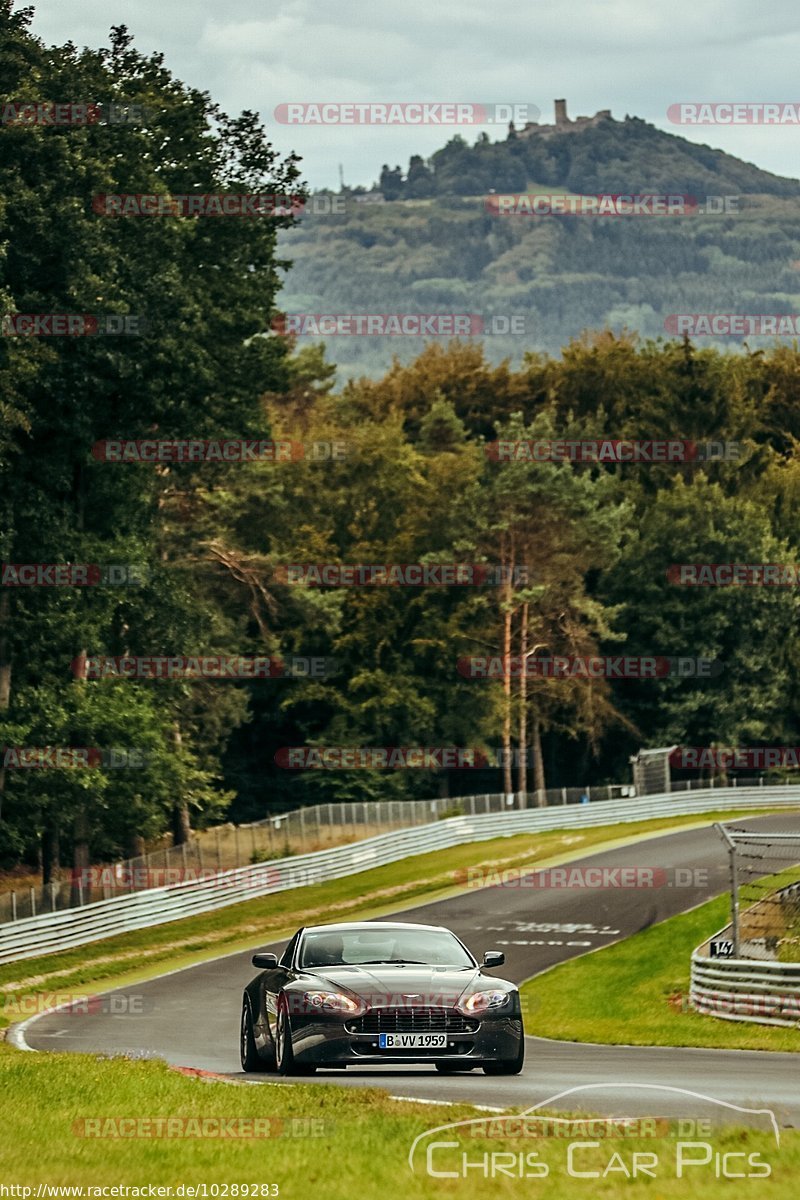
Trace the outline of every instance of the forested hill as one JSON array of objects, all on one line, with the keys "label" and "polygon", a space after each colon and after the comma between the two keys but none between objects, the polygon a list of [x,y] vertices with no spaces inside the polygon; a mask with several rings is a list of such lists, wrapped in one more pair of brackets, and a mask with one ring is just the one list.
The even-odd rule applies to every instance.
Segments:
[{"label": "forested hill", "polygon": [[[365,203],[352,193],[327,199],[345,210],[326,215],[311,210],[283,240],[283,248],[294,263],[279,301],[287,313],[451,312],[524,317],[524,335],[486,337],[487,354],[496,362],[507,356],[517,363],[527,348],[554,352],[585,328],[631,329],[651,338],[666,334],[665,320],[671,313],[792,313],[800,306],[800,181],[776,176],[722,152],[661,131],[637,118],[602,118],[582,128],[511,131],[505,140],[492,143],[484,133],[470,146],[459,134],[426,161],[414,155],[406,171],[386,165],[380,173],[379,203]],[[495,216],[486,210],[486,196],[494,192],[632,193],[685,194],[708,206],[708,197],[733,197],[726,210],[669,217],[547,215]],[[338,337],[331,339],[330,356],[339,363],[341,375],[381,373],[395,355],[408,362],[423,346],[417,337]],[[715,345],[732,347],[740,342],[717,337]]]},{"label": "forested hill", "polygon": [[414,155],[404,176],[399,167],[383,169],[379,185],[386,199],[420,199],[436,196],[463,196],[483,194],[491,190],[521,191],[534,182],[582,193],[605,192],[635,192],[683,193],[702,198],[708,195],[754,193],[788,197],[800,196],[800,181],[777,176],[711,147],[660,130],[639,118],[626,117],[623,121],[605,117],[582,126],[575,122],[572,127],[534,126],[519,132],[511,128],[505,141],[493,142],[483,133],[472,147],[460,136],[456,136],[426,162]]}]

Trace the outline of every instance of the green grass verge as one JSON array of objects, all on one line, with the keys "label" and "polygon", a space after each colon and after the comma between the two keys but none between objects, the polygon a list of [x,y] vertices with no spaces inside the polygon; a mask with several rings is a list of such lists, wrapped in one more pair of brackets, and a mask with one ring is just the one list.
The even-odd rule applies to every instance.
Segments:
[{"label": "green grass verge", "polygon": [[523,985],[524,1002],[533,1014],[527,1031],[549,1038],[612,1044],[654,1045],[790,1051],[800,1051],[800,1029],[751,1025],[698,1014],[688,1009],[691,953],[701,942],[726,924],[730,914],[728,896],[714,899],[689,912],[668,919],[629,938],[556,967]]},{"label": "green grass verge", "polygon": [[[461,1132],[456,1151],[439,1151],[433,1161],[435,1170],[460,1168],[462,1151],[470,1162],[487,1165],[456,1178],[433,1178],[426,1173],[424,1154],[412,1174],[407,1157],[415,1137],[446,1122],[491,1116],[466,1106],[432,1106],[394,1101],[383,1091],[297,1084],[237,1085],[186,1077],[160,1063],[70,1056],[22,1054],[0,1046],[0,1178],[5,1185],[61,1185],[66,1187],[167,1186],[210,1184],[277,1184],[283,1200],[318,1194],[329,1200],[382,1200],[384,1196],[473,1198],[491,1200],[538,1195],[552,1200],[646,1198],[650,1200],[683,1200],[690,1185],[694,1200],[717,1200],[732,1193],[759,1198],[765,1194],[763,1179],[716,1179],[715,1159],[677,1179],[675,1130],[656,1138],[613,1138],[577,1153],[575,1169],[602,1172],[616,1154],[607,1178],[577,1179],[567,1173],[567,1144],[562,1137],[508,1139]],[[795,1200],[800,1172],[800,1133],[783,1130],[780,1149],[768,1131],[727,1128],[703,1137],[716,1153],[757,1154],[771,1169],[767,1192],[775,1200]],[[275,1119],[268,1137],[157,1137],[155,1119],[179,1117],[201,1122]],[[506,1152],[505,1171],[524,1154],[548,1168],[547,1178],[521,1178],[491,1171],[494,1155]],[[619,1162],[631,1169],[633,1152],[657,1155],[656,1179],[625,1180]],[[150,1119],[150,1136],[141,1136],[142,1126],[110,1126],[107,1119]],[[730,1160],[731,1171],[747,1170],[745,1158]],[[111,1131],[127,1132],[127,1136],[108,1137]]]},{"label": "green grass verge", "polygon": [[73,995],[92,993],[103,987],[131,985],[164,972],[289,936],[300,924],[384,915],[460,892],[455,873],[474,866],[487,868],[555,864],[579,857],[598,847],[608,848],[662,832],[703,825],[736,815],[736,809],[699,816],[671,817],[578,830],[572,829],[502,837],[417,856],[337,880],[260,897],[213,912],[117,936],[57,954],[0,965],[0,1029],[19,1020],[21,1014],[37,1012],[36,1004],[29,1006],[28,997],[68,991]]}]

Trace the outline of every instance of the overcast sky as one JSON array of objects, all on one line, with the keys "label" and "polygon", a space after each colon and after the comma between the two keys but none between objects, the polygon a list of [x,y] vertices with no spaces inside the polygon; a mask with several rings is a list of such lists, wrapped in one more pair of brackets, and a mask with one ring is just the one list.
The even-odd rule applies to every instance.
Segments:
[{"label": "overcast sky", "polygon": [[[680,101],[799,101],[800,9],[795,0],[679,0],[657,3],[634,0],[576,0],[553,6],[545,0],[405,0],[395,4],[372,0],[35,0],[34,31],[47,42],[105,45],[112,24],[127,24],[140,51],[163,50],[168,68],[186,82],[209,91],[225,110],[258,109],[278,150],[302,154],[304,176],[312,187],[337,186],[340,163],[347,184],[372,184],[384,162],[406,166],[411,153],[430,154],[457,131],[452,128],[394,127],[390,128],[287,126],[275,123],[272,112],[279,103],[327,101],[487,101],[535,104],[549,122],[554,97],[567,98],[570,117],[609,107],[616,118],[635,114],[663,128],[718,147],[779,174],[800,176],[800,126],[685,129],[669,123],[667,106]],[[472,142],[479,129],[461,130]]]}]

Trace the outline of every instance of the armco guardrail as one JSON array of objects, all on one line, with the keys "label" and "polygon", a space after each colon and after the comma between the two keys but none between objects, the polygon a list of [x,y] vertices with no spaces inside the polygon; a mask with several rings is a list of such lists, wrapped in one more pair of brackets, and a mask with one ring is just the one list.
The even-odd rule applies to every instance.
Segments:
[{"label": "armco guardrail", "polygon": [[709,958],[708,953],[709,942],[725,936],[728,930],[722,930],[694,951],[691,962],[690,1003],[698,1012],[726,1019],[772,1025],[800,1026],[800,963],[765,962],[748,959]]},{"label": "armco guardrail", "polygon": [[752,788],[716,788],[695,793],[652,795],[632,799],[450,818],[437,823],[383,834],[353,844],[215,874],[211,877],[134,893],[73,909],[20,920],[0,927],[0,963],[57,952],[122,933],[217,909],[255,897],[350,875],[403,859],[408,856],[497,837],[560,828],[578,828],[713,811],[731,807],[750,809],[800,808],[800,785]]},{"label": "armco guardrail", "polygon": [[[227,823],[193,832],[189,840],[178,845],[154,847],[145,854],[115,862],[102,863],[68,873],[61,870],[49,883],[0,891],[0,924],[95,903],[120,895],[176,883],[253,864],[332,848],[338,845],[440,820],[447,815],[485,815],[516,809],[580,803],[584,791],[591,802],[625,798],[637,794],[631,784],[531,790],[524,799],[520,794],[476,794],[458,798],[443,797],[420,800],[348,801],[325,803],[272,814],[264,820],[237,825]],[[697,787],[703,781],[687,781]]]}]

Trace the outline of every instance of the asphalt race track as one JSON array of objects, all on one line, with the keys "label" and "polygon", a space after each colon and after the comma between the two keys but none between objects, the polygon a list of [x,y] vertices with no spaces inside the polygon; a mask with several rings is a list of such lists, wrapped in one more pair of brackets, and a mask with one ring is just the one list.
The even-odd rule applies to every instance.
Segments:
[{"label": "asphalt race track", "polygon": [[[687,1095],[687,1090],[737,1107],[774,1109],[780,1125],[800,1127],[800,1058],[787,1053],[610,1046],[558,1042],[529,1036],[525,1069],[519,1077],[491,1078],[479,1072],[443,1077],[431,1067],[367,1068],[316,1073],[314,1082],[344,1086],[385,1086],[393,1095],[442,1101],[461,1100],[489,1106],[528,1108],[572,1089],[582,1089],[552,1104],[563,1111],[587,1111],[615,1115],[644,1113],[745,1121],[744,1115]],[[498,972],[518,983],[554,964],[623,938],[727,890],[728,861],[720,836],[708,825],[592,854],[568,866],[654,868],[658,886],[645,888],[569,888],[495,887],[467,889],[456,897],[416,907],[392,918],[450,926],[479,958],[486,949],[502,949],[507,965]],[[242,987],[252,975],[251,953],[238,953],[111,993],[101,1011],[88,1014],[64,1010],[37,1017],[17,1028],[15,1040],[34,1050],[100,1052],[162,1057],[173,1064],[201,1068],[258,1083],[259,1076],[243,1076],[238,1063],[238,1027]],[[800,832],[800,814],[778,814],[729,822],[740,827]],[[526,1017],[526,1029],[535,1033],[535,1013]]]}]

